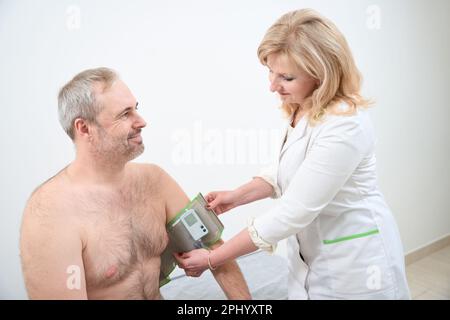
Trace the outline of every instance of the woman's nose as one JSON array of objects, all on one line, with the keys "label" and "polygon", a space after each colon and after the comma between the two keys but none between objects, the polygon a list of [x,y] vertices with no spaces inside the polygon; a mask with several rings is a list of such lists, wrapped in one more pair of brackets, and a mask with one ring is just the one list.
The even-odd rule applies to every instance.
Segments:
[{"label": "woman's nose", "polygon": [[271,81],[270,82],[270,91],[273,92],[279,91],[280,87],[279,83],[275,80]]}]

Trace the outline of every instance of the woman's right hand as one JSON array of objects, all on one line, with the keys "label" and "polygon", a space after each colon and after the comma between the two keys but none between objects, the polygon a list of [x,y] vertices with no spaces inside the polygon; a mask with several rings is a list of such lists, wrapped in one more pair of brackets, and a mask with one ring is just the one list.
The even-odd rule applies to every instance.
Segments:
[{"label": "woman's right hand", "polygon": [[217,215],[219,215],[228,211],[233,208],[238,206],[237,197],[233,191],[214,191],[209,193],[205,197],[205,199],[208,203],[207,208],[214,210]]}]

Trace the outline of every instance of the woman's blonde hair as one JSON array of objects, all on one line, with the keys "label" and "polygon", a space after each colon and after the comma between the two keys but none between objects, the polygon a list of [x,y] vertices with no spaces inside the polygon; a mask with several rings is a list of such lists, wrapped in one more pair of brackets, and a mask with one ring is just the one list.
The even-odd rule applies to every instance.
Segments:
[{"label": "woman's blonde hair", "polygon": [[[371,102],[365,99],[360,95],[361,75],[355,64],[351,51],[343,35],[332,22],[312,9],[302,9],[285,14],[274,23],[267,31],[258,49],[258,57],[263,65],[267,65],[267,57],[272,54],[284,54],[301,69],[320,82],[317,88],[301,107],[308,112],[310,124],[317,123],[329,108],[341,102],[346,102],[350,108],[339,113],[342,114],[354,114],[358,107],[367,107]],[[292,116],[300,105],[292,103],[284,103],[281,107],[288,116]]]}]

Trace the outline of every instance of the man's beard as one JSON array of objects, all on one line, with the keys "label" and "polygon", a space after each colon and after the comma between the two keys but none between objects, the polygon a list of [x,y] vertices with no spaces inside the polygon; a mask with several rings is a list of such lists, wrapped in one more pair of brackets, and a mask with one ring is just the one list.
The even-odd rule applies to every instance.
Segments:
[{"label": "man's beard", "polygon": [[117,161],[126,162],[131,161],[143,153],[144,149],[144,143],[137,144],[129,142],[128,137],[112,137],[108,135],[104,129],[98,126],[98,134],[96,138],[92,144],[95,157],[108,162],[119,162]]}]

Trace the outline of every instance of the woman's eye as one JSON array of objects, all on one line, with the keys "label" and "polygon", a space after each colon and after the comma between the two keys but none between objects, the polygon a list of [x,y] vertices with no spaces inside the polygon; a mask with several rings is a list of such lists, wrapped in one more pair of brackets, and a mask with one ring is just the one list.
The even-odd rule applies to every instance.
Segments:
[{"label": "woman's eye", "polygon": [[291,81],[295,79],[293,78],[287,77],[283,77],[284,80],[287,81]]}]

